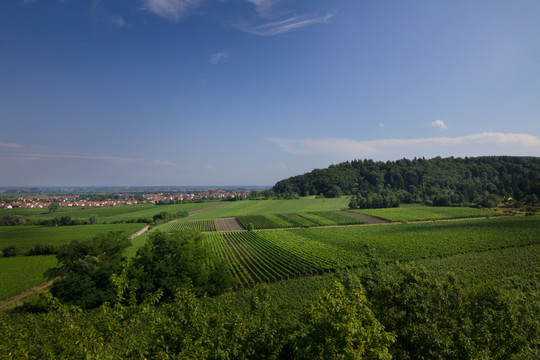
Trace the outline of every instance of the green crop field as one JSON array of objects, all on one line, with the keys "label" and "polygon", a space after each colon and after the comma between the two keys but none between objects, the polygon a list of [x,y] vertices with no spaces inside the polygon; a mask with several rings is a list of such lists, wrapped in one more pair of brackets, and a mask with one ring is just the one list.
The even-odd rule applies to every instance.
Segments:
[{"label": "green crop field", "polygon": [[531,245],[503,248],[481,252],[474,252],[462,254],[457,254],[444,259],[436,258],[425,259],[417,262],[424,266],[435,275],[442,276],[450,272],[454,273],[461,279],[466,280],[472,284],[482,284],[499,281],[506,279],[510,280],[517,279],[521,282],[525,283],[529,280],[540,279],[540,244],[536,243]]},{"label": "green crop field", "polygon": [[111,231],[123,231],[129,234],[134,233],[142,228],[144,224],[138,224],[105,224],[89,225],[67,226],[52,227],[48,226],[10,226],[0,227],[0,249],[11,246],[15,246],[18,250],[20,255],[33,248],[38,244],[58,246],[69,243],[73,240],[85,241],[91,239],[100,233]]},{"label": "green crop field", "polygon": [[162,225],[157,226],[155,229],[160,231],[169,232],[185,230],[185,229],[196,230],[203,232],[213,231],[217,231],[216,223],[214,219],[203,219],[199,220],[178,220],[172,221]]},{"label": "green crop field", "polygon": [[47,280],[43,277],[43,273],[50,268],[56,266],[56,256],[48,255],[50,256],[35,256],[4,258],[0,258],[0,300],[2,300],[26,290],[38,284],[45,282]]},{"label": "green crop field", "polygon": [[415,204],[403,204],[397,208],[372,209],[352,210],[349,211],[365,214],[393,222],[414,221],[447,219],[470,218],[474,217],[499,216],[502,214],[489,210],[460,207],[433,207]]},{"label": "green crop field", "polygon": [[330,198],[326,199],[304,199],[282,200],[249,200],[232,202],[223,206],[208,210],[202,213],[191,216],[190,218],[195,219],[209,218],[230,217],[249,215],[263,215],[306,212],[329,211],[334,211],[346,209],[349,202],[349,198]]},{"label": "green crop field", "polygon": [[[367,263],[366,250],[368,249],[384,262],[417,260],[448,257],[453,255],[477,253],[500,249],[526,246],[540,244],[540,219],[536,217],[507,218],[472,220],[461,222],[443,222],[408,224],[400,224],[385,226],[301,229],[236,233],[226,233],[221,236],[213,234],[206,243],[225,261],[230,263],[233,268],[233,273],[241,284],[272,281],[292,275],[298,275],[301,270],[292,271],[280,264],[275,270],[272,263],[291,254],[296,257],[287,264],[303,261],[312,267],[306,274],[337,267],[339,264],[349,266],[361,266]],[[274,260],[275,255],[280,258]]]},{"label": "green crop field", "polygon": [[125,221],[143,219],[148,219],[152,220],[153,216],[163,211],[174,214],[180,211],[185,211],[187,212],[213,205],[218,202],[213,201],[211,202],[195,203],[164,205],[145,204],[133,205],[128,205],[101,207],[61,207],[56,213],[49,213],[47,208],[39,209],[0,209],[0,217],[10,214],[23,216],[32,221],[36,221],[57,218],[55,217],[68,216],[85,221],[89,220],[90,216],[97,215],[99,223],[110,223],[118,221]]},{"label": "green crop field", "polygon": [[255,229],[273,229],[282,228],[305,227],[340,225],[363,224],[366,222],[365,221],[346,215],[329,211],[322,211],[324,212],[308,213],[296,213],[282,214],[260,215],[253,215],[237,216],[238,221],[247,229],[250,224]]}]

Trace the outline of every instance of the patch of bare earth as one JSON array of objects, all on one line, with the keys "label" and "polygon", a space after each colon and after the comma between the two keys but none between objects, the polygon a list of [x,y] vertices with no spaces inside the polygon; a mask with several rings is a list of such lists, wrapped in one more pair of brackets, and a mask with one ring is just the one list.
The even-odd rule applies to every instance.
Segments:
[{"label": "patch of bare earth", "polygon": [[390,222],[379,218],[363,214],[344,211],[338,211],[338,213],[339,213],[363,220],[367,222],[367,225],[386,224],[390,223]]},{"label": "patch of bare earth", "polygon": [[216,218],[217,231],[243,231],[245,230],[236,218],[218,218],[217,220]]}]

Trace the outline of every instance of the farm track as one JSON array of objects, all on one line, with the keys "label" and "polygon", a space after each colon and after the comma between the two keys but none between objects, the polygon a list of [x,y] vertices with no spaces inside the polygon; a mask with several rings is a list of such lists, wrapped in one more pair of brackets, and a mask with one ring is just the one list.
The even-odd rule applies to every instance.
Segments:
[{"label": "farm track", "polygon": [[146,226],[142,229],[135,233],[130,236],[130,238],[131,240],[145,233],[149,228],[148,224],[147,226]]},{"label": "farm track", "polygon": [[0,310],[3,310],[9,306],[21,300],[37,293],[49,287],[53,284],[54,280],[49,281],[49,282],[35,286],[31,289],[7,299],[6,301],[0,304]]}]

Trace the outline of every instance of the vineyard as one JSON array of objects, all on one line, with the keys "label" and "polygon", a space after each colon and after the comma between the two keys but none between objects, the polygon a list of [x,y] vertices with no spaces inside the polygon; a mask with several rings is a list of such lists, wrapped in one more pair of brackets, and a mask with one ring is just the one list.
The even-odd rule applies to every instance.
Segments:
[{"label": "vineyard", "polygon": [[238,221],[246,228],[251,227],[254,229],[270,229],[283,228],[306,227],[323,226],[340,225],[363,224],[366,222],[364,221],[344,214],[328,211],[323,211],[321,212],[299,213],[260,215],[255,215],[237,216]]},{"label": "vineyard", "polygon": [[432,220],[451,219],[467,218],[482,217],[499,216],[503,214],[488,210],[463,207],[437,207],[414,204],[403,204],[397,208],[373,209],[351,210],[351,211],[372,216],[393,222],[416,221]]},{"label": "vineyard", "polygon": [[[280,231],[239,232],[208,234],[204,243],[211,248],[221,260],[229,264],[232,273],[239,283],[244,286],[259,282],[271,282],[301,275],[316,274],[334,269],[339,265],[355,267],[364,266],[367,262],[367,251],[374,253],[383,263],[391,263],[397,260],[402,262],[429,259],[436,264],[440,259],[465,254],[473,257],[480,253],[499,250],[525,247],[540,244],[540,224],[537,218],[520,217],[483,220],[472,220],[462,223],[458,226],[449,222],[396,225],[380,227],[359,227],[296,229]],[[519,262],[519,251],[509,251],[504,260]],[[533,246],[530,262],[535,264],[539,262],[538,246]],[[470,264],[466,257],[462,260]]]},{"label": "vineyard", "polygon": [[43,273],[50,268],[56,266],[57,260],[53,254],[48,256],[32,256],[24,257],[0,258],[0,267],[1,271],[0,282],[0,300],[17,294],[37,284],[43,283],[46,280]]},{"label": "vineyard", "polygon": [[231,272],[240,286],[248,286],[260,282],[272,282],[284,279],[311,274],[320,274],[333,267],[333,263],[300,248],[288,248],[281,247],[253,232],[227,232],[229,233],[208,234],[205,239],[205,244],[221,259],[228,263]]},{"label": "vineyard", "polygon": [[217,231],[217,227],[215,219],[203,219],[201,220],[192,220],[184,221],[186,220],[174,221],[170,222],[156,227],[156,230],[167,232],[170,232],[186,230],[197,230],[202,232],[206,232]]}]

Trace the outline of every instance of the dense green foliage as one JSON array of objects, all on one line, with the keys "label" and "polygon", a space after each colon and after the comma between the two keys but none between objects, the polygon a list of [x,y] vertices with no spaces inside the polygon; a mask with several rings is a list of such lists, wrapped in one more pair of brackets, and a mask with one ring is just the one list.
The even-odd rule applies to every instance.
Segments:
[{"label": "dense green foliage", "polygon": [[106,302],[114,302],[116,298],[116,286],[112,280],[113,275],[126,271],[131,289],[137,300],[142,302],[151,293],[161,291],[163,300],[170,300],[177,289],[192,286],[195,292],[200,295],[206,293],[213,295],[221,293],[231,286],[232,280],[227,269],[217,260],[211,261],[212,269],[206,266],[211,256],[207,249],[202,247],[202,235],[195,231],[185,231],[171,233],[153,232],[145,243],[128,262],[124,255],[131,242],[127,236],[119,232],[112,232],[98,235],[92,241],[81,242],[75,241],[58,249],[57,256],[58,266],[47,271],[46,275],[51,279],[57,278],[50,292],[64,303],[76,305],[85,308],[94,308]]},{"label": "dense green foliage", "polygon": [[152,233],[144,246],[140,248],[129,264],[129,278],[138,300],[143,301],[149,294],[161,290],[163,300],[170,300],[178,288],[184,288],[191,284],[195,292],[199,295],[206,293],[215,295],[223,292],[233,284],[228,271],[216,260],[211,268],[206,266],[208,259],[211,255],[202,245],[202,234],[197,231],[184,230],[170,234],[159,232]]},{"label": "dense green foliage", "polygon": [[299,306],[288,299],[275,301],[270,289],[263,287],[251,291],[214,298],[197,298],[189,287],[176,292],[173,301],[155,306],[161,295],[160,290],[140,305],[123,305],[123,300],[130,297],[125,272],[115,278],[118,301],[112,305],[106,304],[91,312],[63,305],[51,298],[46,299],[50,311],[42,314],[0,314],[0,358],[79,359],[93,358],[152,359],[382,359],[489,359],[494,358],[527,359],[538,358],[538,344],[540,333],[538,299],[535,292],[522,293],[497,287],[469,289],[453,277],[446,280],[435,279],[421,268],[400,267],[393,273],[381,271],[376,265],[356,276],[350,273],[341,274],[323,288],[308,295],[312,300]]},{"label": "dense green foliage", "polygon": [[535,202],[540,196],[540,159],[535,157],[520,157],[499,156],[495,157],[458,158],[408,159],[384,162],[376,162],[372,160],[356,160],[331,166],[326,169],[316,169],[309,173],[282,180],[275,184],[272,190],[277,195],[290,198],[295,196],[320,195],[331,197],[348,194],[366,197],[388,191],[398,197],[401,203],[422,202],[443,206],[454,204],[476,204],[486,207],[496,205],[497,197],[512,197],[523,202]]},{"label": "dense green foliage", "polygon": [[111,302],[115,300],[116,288],[111,280],[111,276],[121,272],[123,265],[122,253],[130,244],[129,238],[121,232],[111,232],[107,234],[100,234],[90,241],[82,242],[75,241],[58,249],[57,255],[58,266],[47,271],[46,275],[51,279],[59,277],[54,283],[51,289],[51,293],[63,302],[86,308],[91,308],[99,306],[104,302]]}]

